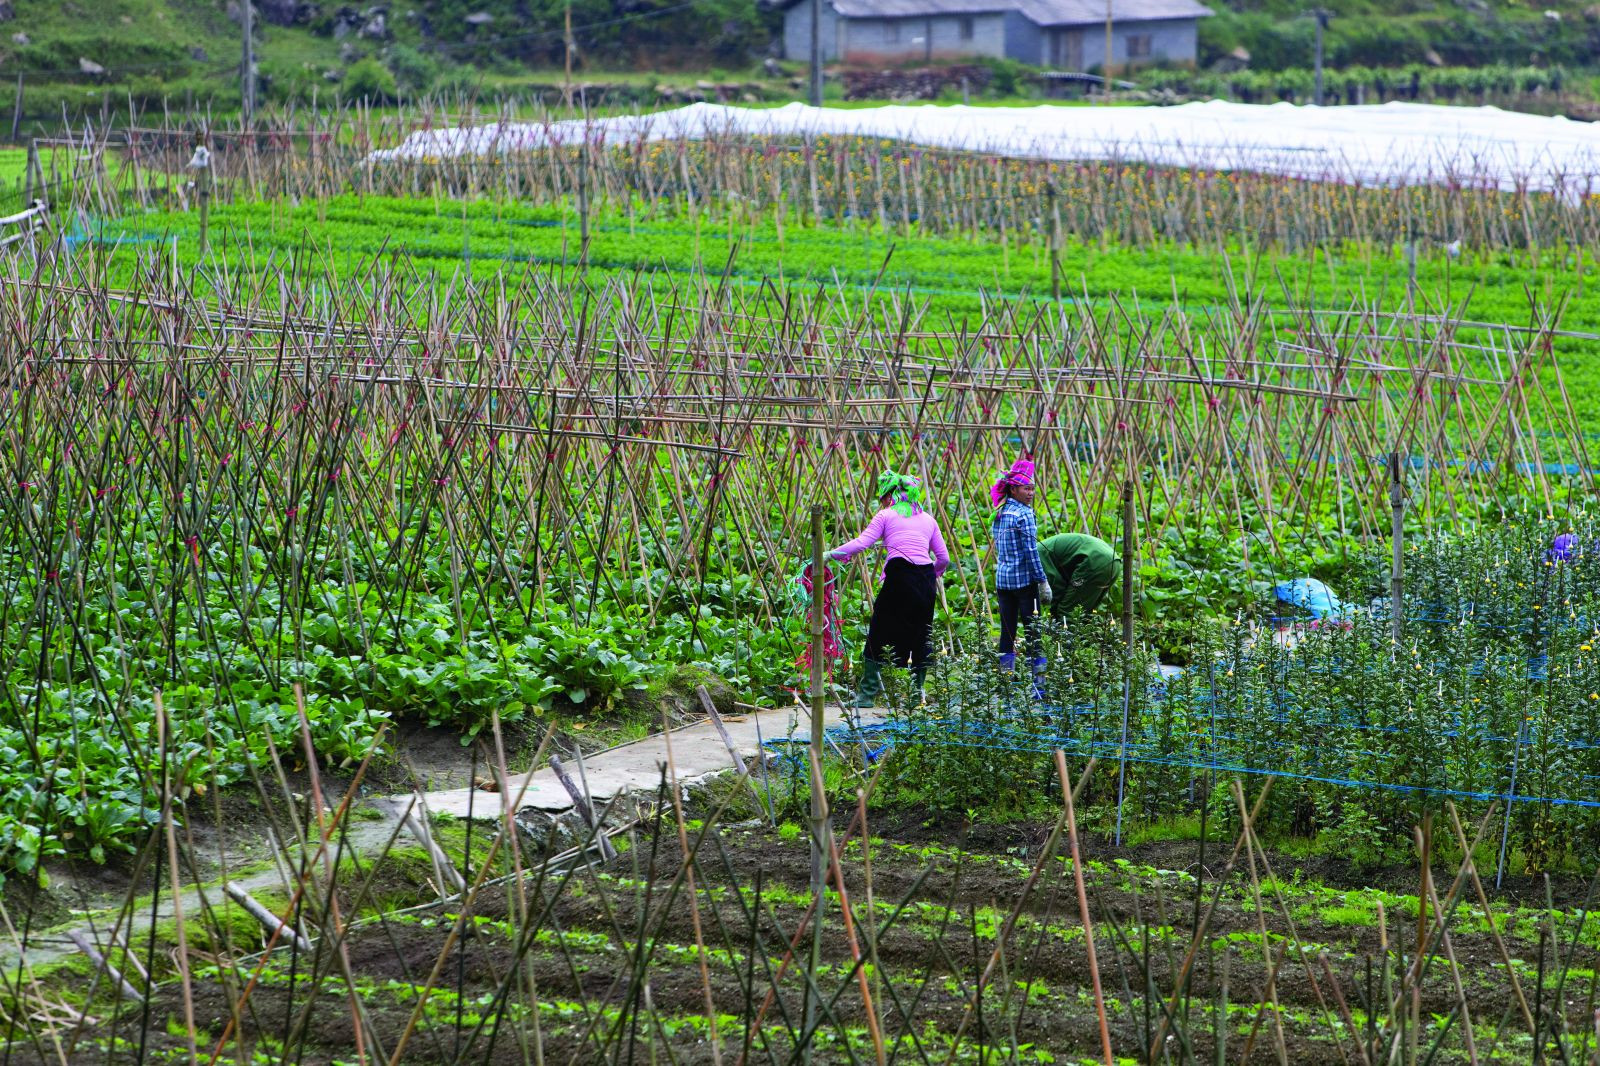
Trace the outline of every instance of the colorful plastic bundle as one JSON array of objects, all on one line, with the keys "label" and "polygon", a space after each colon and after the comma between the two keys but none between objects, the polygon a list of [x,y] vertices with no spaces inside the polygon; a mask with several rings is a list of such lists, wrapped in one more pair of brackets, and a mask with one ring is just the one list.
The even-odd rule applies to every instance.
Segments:
[{"label": "colorful plastic bundle", "polygon": [[[826,564],[823,569],[822,632],[822,645],[825,671],[831,680],[835,665],[844,653],[838,609],[837,576]],[[812,567],[808,563],[794,579],[796,605],[802,609],[802,618],[809,622],[814,597]],[[809,639],[795,664],[802,674],[809,672],[812,662],[812,649]]]}]

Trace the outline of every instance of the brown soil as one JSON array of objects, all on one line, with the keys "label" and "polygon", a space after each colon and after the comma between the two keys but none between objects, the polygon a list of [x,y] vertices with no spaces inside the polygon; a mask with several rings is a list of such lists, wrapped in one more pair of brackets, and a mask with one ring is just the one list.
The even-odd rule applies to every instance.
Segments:
[{"label": "brown soil", "polygon": [[[362,1041],[390,1057],[409,1027],[430,974],[438,975],[402,1058],[408,1062],[522,1062],[532,1030],[515,975],[537,987],[545,1061],[710,1063],[713,1057],[704,1022],[708,994],[717,1011],[724,1062],[751,1040],[750,1061],[788,1061],[805,1007],[797,968],[776,979],[809,897],[809,841],[761,827],[708,832],[697,850],[695,909],[683,884],[676,829],[667,821],[639,832],[625,853],[602,869],[584,868],[526,885],[527,906],[544,916],[536,942],[517,936],[518,895],[505,885],[485,889],[473,910],[478,920],[450,943],[453,918],[436,908],[386,916],[352,928],[342,956],[275,954],[239,1015],[247,1040],[269,1037],[292,1045],[301,1061],[355,1060],[351,1000],[338,979],[347,965],[367,1020]],[[1120,850],[1089,840],[1088,891],[1113,1044],[1118,1054],[1143,1061],[1193,936],[1195,913],[1218,901],[1167,1046],[1177,1062],[1185,1040],[1199,1061],[1214,1061],[1215,1013],[1228,941],[1229,1061],[1276,1061],[1280,1053],[1293,1063],[1335,1063],[1358,1058],[1354,1037],[1337,1018],[1339,997],[1354,1011],[1382,989],[1386,934],[1391,979],[1415,941],[1415,918],[1389,912],[1385,931],[1340,917],[1337,892],[1289,887],[1283,905],[1270,893],[1258,909],[1243,859],[1221,883],[1229,846],[1209,845],[1206,880],[1198,885],[1178,871],[1198,869],[1196,844],[1154,844]],[[874,1013],[889,1038],[914,1032],[929,1060],[942,1061],[954,1036],[1000,1048],[1030,1046],[1063,1059],[1098,1056],[1098,1029],[1073,879],[1065,863],[1049,863],[1030,890],[1025,886],[1051,827],[1037,824],[949,831],[912,814],[878,818],[870,861],[871,922],[867,913],[868,863],[857,845],[842,853],[858,948],[872,957]],[[1493,938],[1462,911],[1450,933],[1481,1058],[1524,1056],[1531,1046]],[[818,1061],[845,1061],[844,1041],[869,1062],[868,1017],[851,965],[853,949],[835,900],[826,911],[818,987],[824,1000]],[[1592,1016],[1594,949],[1572,948],[1568,925],[1560,949],[1544,943],[1544,1027],[1567,1025],[1566,1051],[1574,1061]],[[242,981],[197,980],[192,1004],[204,1054],[230,1025]],[[109,1036],[132,1041],[108,1061],[134,1061],[143,1019],[138,1010],[105,1007],[84,1047],[103,1063]],[[185,1015],[177,983],[168,981],[153,1004],[146,1044],[186,1055],[186,1042],[166,1034]],[[1442,956],[1429,965],[1418,1007],[1426,1025],[1435,1025],[1456,1007],[1449,961]],[[1541,960],[1540,933],[1527,917],[1505,937],[1531,1004]],[[1270,855],[1273,872],[1322,876],[1333,889],[1344,887],[1336,860],[1311,862]],[[1258,936],[1263,925],[1284,959],[1275,981],[1280,1014],[1263,1007],[1266,962]],[[1433,1062],[1467,1061],[1457,1019]],[[1024,916],[996,957],[998,922],[1014,911]],[[1416,869],[1388,871],[1395,892],[1415,892]],[[1582,901],[1586,885],[1552,882],[1558,901]],[[427,889],[397,870],[386,896]],[[772,989],[778,990],[759,1033],[748,1024]],[[639,939],[655,945],[647,966],[636,965]],[[1582,971],[1554,993],[1562,963]],[[13,1045],[13,1061],[33,1061],[28,1045]],[[1447,891],[1453,871],[1436,870],[1440,893]],[[995,975],[977,996],[977,977],[988,967]],[[899,1061],[923,1061],[908,1042]],[[1438,1029],[1429,1027],[1421,1041],[1423,1057]],[[709,953],[702,973],[696,928]]]}]

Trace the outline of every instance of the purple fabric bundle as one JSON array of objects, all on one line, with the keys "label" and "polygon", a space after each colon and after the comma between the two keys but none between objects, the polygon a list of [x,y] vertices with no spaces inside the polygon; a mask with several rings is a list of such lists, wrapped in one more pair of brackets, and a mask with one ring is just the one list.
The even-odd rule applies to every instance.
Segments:
[{"label": "purple fabric bundle", "polygon": [[1575,534],[1565,533],[1555,537],[1547,554],[1547,559],[1551,561],[1571,561],[1579,548],[1578,538]]}]

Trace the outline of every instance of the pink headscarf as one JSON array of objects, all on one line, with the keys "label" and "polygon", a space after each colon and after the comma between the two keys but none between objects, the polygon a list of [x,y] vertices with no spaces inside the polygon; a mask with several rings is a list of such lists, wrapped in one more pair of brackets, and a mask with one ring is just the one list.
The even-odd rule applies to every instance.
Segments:
[{"label": "pink headscarf", "polygon": [[993,505],[998,507],[1005,500],[1010,486],[1024,486],[1033,484],[1035,465],[1030,459],[1018,459],[1010,469],[997,480],[991,488],[990,494]]}]

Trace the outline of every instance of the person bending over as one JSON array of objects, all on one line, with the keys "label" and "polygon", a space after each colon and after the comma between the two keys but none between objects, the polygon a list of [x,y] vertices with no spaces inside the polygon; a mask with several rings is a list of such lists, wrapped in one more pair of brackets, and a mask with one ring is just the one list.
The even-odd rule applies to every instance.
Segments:
[{"label": "person bending over", "polygon": [[1041,546],[1042,561],[1046,579],[1054,594],[1051,604],[1051,614],[1058,619],[1077,609],[1085,613],[1095,610],[1115,581],[1117,558],[1111,546],[1097,537],[1080,533],[1061,533],[1046,539]]},{"label": "person bending over", "polygon": [[[938,580],[950,563],[938,522],[923,508],[923,489],[919,478],[885,470],[877,481],[880,509],[859,536],[828,553],[831,559],[844,562],[882,541],[888,552],[881,585],[874,601],[855,702],[856,707],[873,707],[882,691],[881,667],[886,663],[902,667],[909,664],[919,703],[932,651],[931,635]],[[883,656],[892,647],[892,658]]]}]

